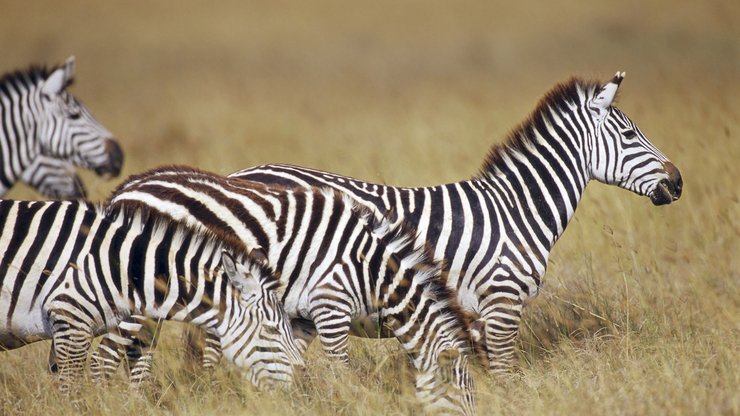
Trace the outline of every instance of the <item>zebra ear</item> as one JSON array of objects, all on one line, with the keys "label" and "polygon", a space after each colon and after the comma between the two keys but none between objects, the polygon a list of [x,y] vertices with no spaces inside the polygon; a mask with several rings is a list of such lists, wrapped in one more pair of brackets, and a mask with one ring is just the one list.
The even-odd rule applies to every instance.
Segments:
[{"label": "zebra ear", "polygon": [[230,280],[237,276],[238,274],[235,262],[233,258],[230,253],[224,250],[222,253],[222,264],[226,273]]},{"label": "zebra ear", "polygon": [[224,250],[222,253],[222,264],[230,284],[240,291],[243,298],[246,299],[258,294],[260,290],[260,285],[257,279],[254,277],[242,267],[238,267],[234,259],[230,253]]},{"label": "zebra ear", "polygon": [[604,115],[605,112],[612,104],[616,95],[618,88],[625,76],[625,72],[617,72],[610,82],[604,85],[592,100],[589,107],[598,114],[596,115]]},{"label": "zebra ear", "polygon": [[250,250],[250,254],[249,256],[250,260],[254,262],[263,266],[268,266],[268,260],[267,255],[264,249],[260,247]]},{"label": "zebra ear", "polygon": [[64,70],[64,79],[63,79],[65,88],[73,81],[74,77],[75,63],[75,56],[71,56],[65,61]]},{"label": "zebra ear", "polygon": [[42,93],[50,97],[54,96],[59,95],[65,86],[65,68],[58,68],[50,74],[44,82],[42,88]]},{"label": "zebra ear", "polygon": [[73,81],[75,65],[75,56],[70,56],[65,62],[65,64],[51,73],[44,82],[42,88],[42,92],[46,95],[51,97],[59,94]]}]

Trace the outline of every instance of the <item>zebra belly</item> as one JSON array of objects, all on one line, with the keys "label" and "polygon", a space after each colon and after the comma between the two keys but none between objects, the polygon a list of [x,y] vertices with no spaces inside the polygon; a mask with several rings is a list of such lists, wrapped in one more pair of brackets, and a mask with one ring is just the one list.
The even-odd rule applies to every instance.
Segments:
[{"label": "zebra belly", "polygon": [[30,313],[18,314],[9,322],[5,316],[0,319],[0,350],[5,349],[15,349],[31,343],[51,338],[51,332],[47,320],[43,318],[41,311],[32,312]]}]

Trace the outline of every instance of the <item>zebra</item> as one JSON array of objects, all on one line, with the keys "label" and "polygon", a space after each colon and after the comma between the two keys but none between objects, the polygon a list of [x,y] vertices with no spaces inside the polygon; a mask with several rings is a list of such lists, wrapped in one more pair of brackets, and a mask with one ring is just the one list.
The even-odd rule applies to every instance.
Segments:
[{"label": "zebra", "polygon": [[75,58],[70,56],[64,65],[50,69],[34,65],[26,70],[7,73],[0,78],[0,163],[0,197],[4,194],[19,180],[31,186],[44,196],[55,198],[85,198],[87,193],[75,171],[75,166],[93,170],[97,175],[114,177],[119,175],[123,161],[123,152],[111,133],[103,127],[77,98],[68,92],[67,88],[73,81]]},{"label": "zebra", "polygon": [[[172,165],[129,178],[111,195],[109,208],[129,207],[154,210],[180,221],[237,237],[246,248],[262,252],[265,259],[280,275],[285,288],[282,298],[283,304],[291,318],[295,335],[304,353],[313,337],[318,337],[325,353],[340,362],[348,363],[347,346],[350,333],[372,336],[378,331],[397,338],[408,353],[416,370],[416,394],[425,409],[475,414],[474,383],[469,373],[467,356],[471,351],[466,318],[455,300],[456,296],[445,286],[440,265],[430,259],[431,254],[414,244],[415,237],[400,223],[390,224],[330,190],[289,190],[271,189],[261,184],[227,178],[193,168]],[[376,313],[384,324],[370,330],[363,328],[363,318]],[[217,360],[218,353],[209,342],[204,359]],[[116,339],[104,337],[100,344],[115,350]]]},{"label": "zebra", "polygon": [[[159,215],[124,208],[110,211],[79,201],[19,201],[1,200],[0,205],[0,350],[11,350],[39,340],[52,339],[54,352],[59,368],[60,389],[66,393],[72,391],[74,381],[80,378],[93,336],[112,330],[121,338],[137,324],[121,321],[133,313],[154,319],[190,322],[219,337],[225,357],[246,370],[245,376],[258,387],[284,386],[292,382],[292,365],[303,366],[303,361],[290,328],[290,323],[276,292],[280,283],[270,269],[250,259],[240,244],[231,237],[197,230]],[[119,339],[124,345],[128,339]]]},{"label": "zebra", "polygon": [[523,306],[539,292],[550,252],[572,218],[588,182],[592,180],[618,186],[649,198],[656,205],[670,204],[681,196],[683,184],[679,170],[647,138],[629,117],[613,105],[618,88],[625,75],[619,71],[608,83],[573,78],[557,85],[547,93],[527,119],[508,135],[505,141],[492,147],[479,174],[468,180],[431,187],[404,188],[375,184],[318,170],[282,164],[264,165],[235,172],[229,177],[252,180],[274,186],[297,187],[325,186],[335,189],[380,214],[389,213],[415,227],[419,239],[430,243],[436,260],[443,260],[448,274],[447,284],[458,292],[460,305],[478,318],[470,325],[473,335],[481,340],[480,349],[485,351],[489,373],[502,375],[508,373],[514,364],[515,347]]}]

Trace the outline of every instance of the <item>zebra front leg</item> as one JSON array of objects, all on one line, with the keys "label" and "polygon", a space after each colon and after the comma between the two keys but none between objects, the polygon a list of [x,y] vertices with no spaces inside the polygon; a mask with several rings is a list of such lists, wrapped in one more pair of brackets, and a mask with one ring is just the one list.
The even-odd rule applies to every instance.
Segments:
[{"label": "zebra front leg", "polygon": [[504,296],[495,297],[488,306],[482,310],[480,320],[484,324],[478,327],[483,329],[482,339],[484,349],[487,359],[488,372],[494,375],[505,375],[510,373],[514,367],[516,347],[515,346],[521,319],[521,314],[523,305],[521,301]]},{"label": "zebra front leg", "polygon": [[56,358],[54,351],[54,344],[52,340],[52,344],[49,352],[48,359],[48,371],[53,374],[59,373],[58,372],[58,366]]},{"label": "zebra front leg", "polygon": [[297,346],[301,355],[304,356],[310,344],[317,335],[317,331],[316,327],[312,321],[301,318],[295,318],[291,320],[291,326]]},{"label": "zebra front leg", "polygon": [[78,310],[76,314],[71,311],[51,311],[48,316],[52,331],[52,339],[55,357],[58,368],[60,391],[64,394],[70,394],[74,389],[72,384],[81,381],[88,353],[90,349],[93,332],[88,324],[74,316],[85,316]]},{"label": "zebra front leg", "polygon": [[222,356],[221,342],[219,337],[215,334],[206,332],[205,336],[202,361],[203,368],[208,371],[213,371],[216,365],[219,363]]},{"label": "zebra front leg", "polygon": [[334,360],[349,364],[348,349],[349,332],[351,321],[351,315],[347,305],[334,298],[332,302],[322,302],[315,307],[311,309],[311,315],[323,349],[328,356]]},{"label": "zebra front leg", "polygon": [[93,354],[91,362],[91,373],[95,380],[107,379],[116,371],[125,354],[131,382],[136,386],[146,381],[151,377],[152,351],[155,346],[155,336],[159,323],[139,315],[133,315],[119,322],[116,328],[105,335]]},{"label": "zebra front leg", "polygon": [[212,371],[219,362],[222,356],[221,342],[218,336],[207,332],[196,326],[188,325],[183,332],[183,341],[185,345],[185,350],[186,360],[193,362],[200,362],[203,369]]}]

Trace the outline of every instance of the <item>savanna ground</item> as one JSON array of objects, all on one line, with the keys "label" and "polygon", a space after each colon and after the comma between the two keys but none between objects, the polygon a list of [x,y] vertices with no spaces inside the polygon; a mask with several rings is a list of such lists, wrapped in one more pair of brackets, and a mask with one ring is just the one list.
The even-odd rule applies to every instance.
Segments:
[{"label": "savanna ground", "polygon": [[[61,63],[69,54],[77,55],[77,82],[73,90],[120,140],[126,153],[125,175],[166,163],[185,163],[224,174],[261,163],[289,162],[397,185],[428,185],[468,178],[477,171],[488,148],[526,116],[546,89],[574,74],[608,79],[616,70],[627,70],[618,104],[679,167],[685,182],[684,196],[674,205],[654,208],[648,199],[596,183],[590,185],[576,216],[553,253],[542,295],[527,307],[520,336],[519,371],[509,379],[493,380],[476,367],[477,397],[480,414],[740,414],[740,140],[740,3],[735,1],[661,2],[629,0],[620,2],[431,2],[352,4],[341,2],[126,2],[124,8],[101,2],[0,2],[0,70],[6,71],[35,62]],[[267,394],[253,391],[224,365],[210,378],[182,361],[178,326],[166,327],[157,356],[156,383],[142,392],[130,391],[122,373],[106,387],[87,384],[75,402],[58,395],[46,370],[47,342],[0,354],[0,414],[262,414],[361,415],[418,413],[400,349],[395,341],[353,340],[350,369],[332,367],[314,344],[308,358],[308,373],[300,386],[287,393]],[[109,182],[84,174],[93,198],[101,201],[122,178]],[[7,198],[38,198],[31,190],[18,185]]]}]

